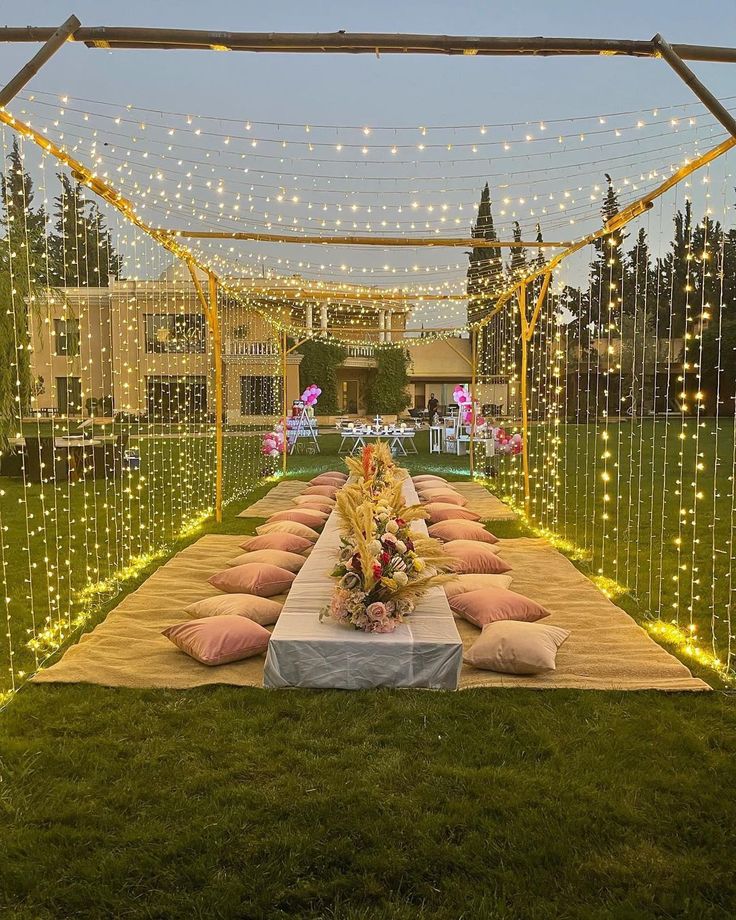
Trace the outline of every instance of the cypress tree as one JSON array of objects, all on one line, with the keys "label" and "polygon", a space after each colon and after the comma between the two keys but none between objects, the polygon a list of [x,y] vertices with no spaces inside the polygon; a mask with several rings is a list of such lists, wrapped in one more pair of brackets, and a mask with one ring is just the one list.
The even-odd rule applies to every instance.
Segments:
[{"label": "cypress tree", "polygon": [[[512,280],[518,279],[526,275],[528,271],[527,258],[527,254],[524,248],[520,247],[518,248],[512,248],[509,264],[509,272]],[[516,242],[521,242],[522,237],[520,225],[518,221],[514,221],[513,226],[513,240]]]},{"label": "cypress tree", "polygon": [[[498,248],[484,248],[476,247],[469,254],[469,264],[467,272],[467,294],[474,298],[468,309],[468,319],[472,322],[482,318],[494,304],[497,294],[502,290],[504,283],[504,273],[502,257]],[[498,240],[493,221],[489,186],[487,182],[482,191],[476,222],[472,228],[471,235],[473,239],[482,239],[492,241]]]},{"label": "cypress tree", "polygon": [[0,365],[3,369],[0,375],[0,447],[5,447],[11,430],[21,417],[30,411],[32,386],[30,362],[30,315],[39,296],[37,289],[48,282],[46,250],[46,213],[43,207],[33,208],[34,193],[32,179],[24,169],[23,158],[17,138],[14,139],[1,180],[2,215],[0,219],[5,235],[0,251],[0,295],[7,309],[3,311],[0,323]]},{"label": "cypress tree", "polygon": [[105,223],[104,216],[97,205],[86,198],[82,185],[74,183],[64,174],[60,174],[61,194],[55,198],[55,223],[56,235],[53,240],[54,283],[61,285],[76,287],[107,287],[110,279],[119,277],[123,262],[114,250],[111,235]]},{"label": "cypress tree", "polygon": [[[503,261],[499,248],[485,248],[475,247],[470,253],[467,274],[467,293],[470,299],[468,305],[468,321],[472,323],[480,320],[490,311],[503,287],[505,282]],[[498,240],[493,221],[489,186],[487,182],[482,191],[476,221],[472,228],[471,235],[473,239]],[[488,369],[491,353],[487,327],[484,327],[478,341],[478,351],[480,367]]]},{"label": "cypress tree", "polygon": [[[594,244],[596,255],[590,267],[590,285],[591,307],[594,319],[599,317],[602,324],[612,329],[619,328],[622,309],[622,286],[624,270],[622,249],[625,236],[621,231],[615,231],[596,240]],[[605,173],[607,185],[600,211],[604,224],[619,212],[618,197],[610,175]]]}]

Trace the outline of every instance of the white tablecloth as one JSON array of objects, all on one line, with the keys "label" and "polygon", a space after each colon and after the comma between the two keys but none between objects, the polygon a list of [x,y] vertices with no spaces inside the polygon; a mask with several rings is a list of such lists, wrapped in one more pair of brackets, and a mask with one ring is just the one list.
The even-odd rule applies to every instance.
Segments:
[{"label": "white tablecloth", "polygon": [[[319,613],[330,600],[337,582],[330,575],[337,558],[340,538],[336,511],[332,512],[312,552],[293,583],[270,641],[264,672],[264,687],[287,687],[360,689],[384,686],[444,689],[456,689],[462,660],[462,644],[443,588],[435,588],[428,592],[405,622],[389,634],[371,634],[337,623],[330,618],[319,621]],[[418,496],[410,478],[404,484],[404,494],[409,503],[415,503]],[[426,534],[424,521],[415,523],[416,529]]]}]

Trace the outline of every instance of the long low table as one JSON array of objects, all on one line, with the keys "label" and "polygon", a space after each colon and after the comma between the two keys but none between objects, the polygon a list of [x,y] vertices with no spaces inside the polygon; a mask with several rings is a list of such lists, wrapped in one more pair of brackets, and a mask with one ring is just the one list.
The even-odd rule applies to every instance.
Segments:
[{"label": "long low table", "polygon": [[[404,623],[388,634],[365,633],[327,618],[320,622],[319,613],[329,602],[337,582],[330,576],[338,555],[340,540],[337,511],[333,511],[312,551],[293,583],[269,643],[264,672],[264,686],[270,688],[292,687],[357,689],[381,687],[456,689],[462,662],[462,643],[444,591],[441,587],[431,589]],[[409,504],[418,500],[411,478],[404,483],[404,496]],[[412,526],[426,535],[426,524],[421,520]]]}]

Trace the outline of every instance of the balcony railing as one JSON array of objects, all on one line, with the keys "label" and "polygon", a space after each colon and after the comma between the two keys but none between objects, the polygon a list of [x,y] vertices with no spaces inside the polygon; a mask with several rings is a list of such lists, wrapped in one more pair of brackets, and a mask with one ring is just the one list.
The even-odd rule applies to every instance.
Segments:
[{"label": "balcony railing", "polygon": [[364,358],[372,358],[374,355],[374,347],[370,345],[347,345],[347,357]]},{"label": "balcony railing", "polygon": [[253,342],[245,340],[235,339],[224,340],[223,347],[223,354],[227,356],[240,356],[251,357],[274,356],[279,354],[279,348],[277,344],[272,342]]}]

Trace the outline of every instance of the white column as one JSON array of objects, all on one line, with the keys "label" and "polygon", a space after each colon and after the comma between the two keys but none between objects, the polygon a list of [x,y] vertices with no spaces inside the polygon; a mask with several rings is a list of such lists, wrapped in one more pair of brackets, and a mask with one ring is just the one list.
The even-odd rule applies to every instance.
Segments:
[{"label": "white column", "polygon": [[381,344],[385,342],[385,310],[381,309],[378,312],[378,339]]},{"label": "white column", "polygon": [[392,341],[392,311],[387,309],[386,313],[385,326],[385,340],[387,343]]},{"label": "white column", "polygon": [[328,328],[328,310],[327,305],[322,304],[320,308],[320,319],[321,331],[326,332]]},{"label": "white column", "polygon": [[308,303],[305,308],[306,330],[311,333],[313,326],[313,307],[311,303]]}]

